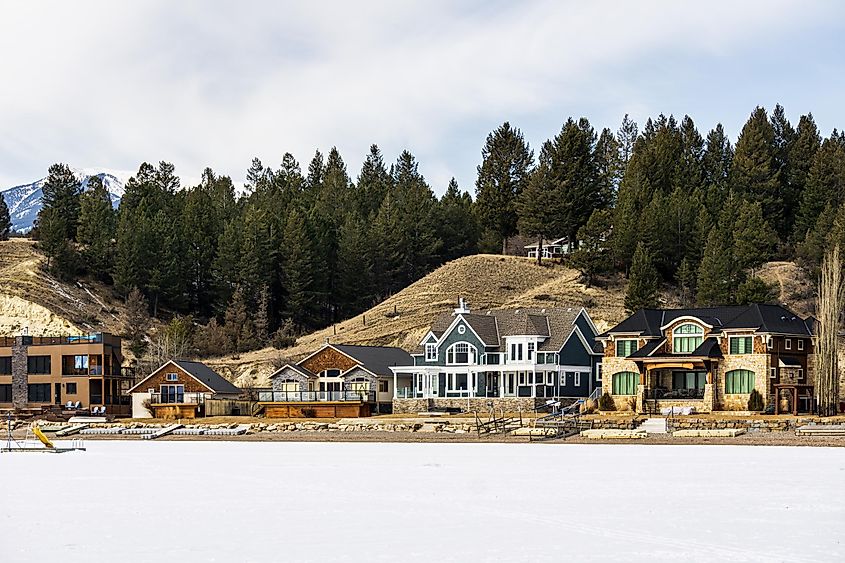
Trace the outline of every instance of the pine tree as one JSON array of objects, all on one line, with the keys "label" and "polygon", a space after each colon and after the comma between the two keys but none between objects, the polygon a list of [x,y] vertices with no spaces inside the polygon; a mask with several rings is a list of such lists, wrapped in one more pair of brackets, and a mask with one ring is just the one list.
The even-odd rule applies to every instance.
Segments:
[{"label": "pine tree", "polygon": [[705,188],[705,204],[710,214],[717,215],[721,212],[722,204],[728,195],[730,171],[733,159],[733,150],[721,124],[717,124],[715,128],[708,133],[705,144],[705,149],[702,159],[703,181]]},{"label": "pine tree", "polygon": [[341,228],[338,255],[338,268],[337,277],[338,281],[337,298],[342,316],[347,317],[357,314],[372,304],[374,291],[373,280],[372,252],[369,247],[370,239],[367,230],[367,224],[358,217],[357,213],[349,213]]},{"label": "pine tree", "polygon": [[502,240],[502,251],[505,252],[507,239],[517,233],[518,214],[517,209],[519,196],[527,185],[533,162],[533,154],[519,129],[512,128],[508,121],[489,134],[482,150],[482,163],[477,167],[476,194],[476,202],[481,222],[489,226]]},{"label": "pine tree", "polygon": [[795,228],[796,239],[803,240],[809,230],[813,228],[820,214],[828,204],[838,207],[845,199],[845,147],[834,135],[825,140],[814,156],[806,178],[806,185],[803,192]]},{"label": "pine tree", "polygon": [[77,263],[75,251],[66,237],[67,229],[66,221],[61,215],[58,209],[54,208],[42,209],[38,216],[36,227],[38,242],[38,248],[43,251],[47,258],[46,267],[50,272],[59,277],[66,279],[71,279],[76,272]]},{"label": "pine tree", "polygon": [[734,240],[733,255],[736,267],[743,269],[755,268],[770,260],[774,257],[778,242],[777,234],[763,218],[761,204],[744,201],[740,203],[736,222],[732,230]]},{"label": "pine tree", "polygon": [[678,164],[678,181],[676,185],[687,193],[691,193],[702,186],[704,179],[704,142],[693,121],[689,116],[685,116],[681,123],[679,131],[681,143],[681,158]]},{"label": "pine tree", "polygon": [[591,287],[595,281],[597,276],[607,271],[610,267],[609,252],[607,246],[611,225],[612,214],[610,210],[604,209],[597,209],[591,215],[586,225],[579,229],[578,236],[580,243],[578,249],[569,255],[569,265],[582,273],[587,287]]},{"label": "pine tree", "polygon": [[695,270],[690,261],[685,257],[681,262],[676,274],[677,285],[681,291],[681,303],[683,307],[689,307],[694,301],[695,292],[697,283]]},{"label": "pine tree", "polygon": [[730,242],[725,240],[723,229],[713,228],[709,234],[705,245],[701,264],[699,268],[697,298],[698,305],[707,306],[728,305],[734,303],[734,290],[737,284],[736,271],[732,263],[732,256]]},{"label": "pine tree", "polygon": [[473,202],[471,196],[466,192],[461,191],[456,180],[452,177],[446,191],[439,201],[437,208],[437,222],[439,226],[439,235],[443,242],[441,255],[443,262],[448,261],[477,252],[480,229],[473,208]]},{"label": "pine tree", "polygon": [[777,304],[779,296],[775,286],[766,282],[758,277],[750,277],[743,282],[737,287],[736,302],[737,305],[765,304]]},{"label": "pine tree", "polygon": [[633,154],[634,145],[638,137],[638,128],[636,122],[630,119],[626,112],[621,125],[617,133],[617,137],[619,146],[619,155],[623,169],[627,166]]},{"label": "pine tree", "polygon": [[356,190],[357,208],[360,218],[365,219],[374,217],[387,194],[392,189],[392,179],[384,163],[382,155],[378,146],[373,144],[362,166],[361,171],[357,179]]},{"label": "pine tree", "polygon": [[77,239],[83,248],[82,255],[85,269],[104,281],[109,281],[113,260],[113,240],[116,234],[116,213],[112,206],[110,194],[106,189],[100,177],[93,176],[88,179],[87,191],[80,196],[80,206],[79,225],[77,231]]},{"label": "pine tree", "polygon": [[286,224],[283,239],[284,259],[283,284],[287,293],[286,311],[288,316],[292,319],[298,328],[314,326],[315,292],[314,288],[313,275],[314,266],[312,242],[309,236],[304,214],[296,208],[289,214]]},{"label": "pine tree", "polygon": [[259,346],[263,346],[269,341],[271,329],[270,306],[270,295],[269,288],[265,286],[259,293],[258,304],[254,324],[256,341]]},{"label": "pine tree", "polygon": [[563,214],[558,199],[557,187],[552,181],[552,157],[553,147],[551,142],[547,141],[542,148],[537,168],[532,172],[531,177],[526,187],[519,196],[518,205],[518,225],[520,233],[531,237],[535,237],[538,242],[537,263],[542,265],[543,247],[543,241],[549,239],[563,229]]},{"label": "pine tree", "polygon": [[601,133],[596,143],[594,152],[597,172],[599,198],[598,207],[610,206],[615,202],[618,189],[624,170],[624,163],[620,155],[620,144],[609,128],[604,128]]},{"label": "pine tree", "polygon": [[80,181],[66,164],[54,164],[49,168],[47,177],[42,187],[42,211],[49,210],[53,212],[55,217],[64,227],[63,236],[71,241],[75,241],[79,222],[80,206],[80,196],[82,192],[82,186]]},{"label": "pine tree", "polygon": [[9,210],[4,197],[0,193],[0,241],[8,240],[9,236],[11,233],[12,225]]},{"label": "pine tree", "polygon": [[788,182],[791,187],[793,197],[789,204],[787,213],[793,222],[794,228],[793,238],[800,240],[807,229],[807,225],[799,226],[800,214],[800,208],[803,200],[809,174],[816,154],[821,146],[821,139],[811,114],[801,116],[788,157],[789,161]]},{"label": "pine tree", "polygon": [[659,278],[648,251],[644,243],[639,243],[634,254],[625,299],[625,308],[627,312],[632,313],[645,308],[657,308],[659,304]]},{"label": "pine tree", "polygon": [[146,351],[148,345],[147,338],[147,333],[151,324],[149,314],[149,306],[141,291],[137,288],[132,287],[129,291],[125,304],[125,316],[123,332],[128,341],[130,349],[137,359],[140,359]]},{"label": "pine tree", "polygon": [[777,158],[777,149],[774,129],[769,121],[763,108],[757,107],[743,128],[737,142],[730,175],[730,186],[737,196],[743,199],[761,204],[764,217],[771,227],[783,235],[779,230],[784,229],[784,203],[780,175]]},{"label": "pine tree", "polygon": [[229,352],[239,353],[248,351],[255,348],[257,345],[254,326],[250,316],[246,299],[240,287],[238,287],[233,294],[224,318],[224,330],[227,340],[227,347]]}]

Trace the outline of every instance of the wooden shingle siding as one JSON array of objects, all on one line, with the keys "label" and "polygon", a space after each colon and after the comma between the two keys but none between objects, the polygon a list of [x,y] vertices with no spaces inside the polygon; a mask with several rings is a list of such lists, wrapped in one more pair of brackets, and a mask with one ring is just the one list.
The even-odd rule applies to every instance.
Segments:
[{"label": "wooden shingle siding", "polygon": [[[154,389],[155,393],[159,391],[161,385],[184,385],[185,393],[208,393],[212,391],[178,366],[172,363],[168,363],[156,374],[145,382],[143,388],[135,391],[145,392],[149,389]],[[176,373],[178,377],[178,381],[167,381],[167,373]]]},{"label": "wooden shingle siding", "polygon": [[331,347],[327,347],[300,363],[299,365],[317,374],[325,370],[334,369],[340,370],[340,372],[344,372],[357,365],[356,361],[343,354]]}]

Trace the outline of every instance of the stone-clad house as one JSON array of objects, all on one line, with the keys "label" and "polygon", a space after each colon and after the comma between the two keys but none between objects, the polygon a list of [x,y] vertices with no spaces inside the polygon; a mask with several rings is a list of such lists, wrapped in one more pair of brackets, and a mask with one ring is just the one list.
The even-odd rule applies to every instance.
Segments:
[{"label": "stone-clad house", "polygon": [[664,408],[678,406],[695,408],[696,412],[729,411],[746,411],[751,391],[755,389],[761,394],[765,405],[773,405],[781,411],[784,399],[793,413],[812,409],[813,373],[813,317],[803,319],[782,306],[753,304],[754,305],[689,309],[646,309],[638,311],[596,338],[605,345],[602,362],[603,391],[611,395],[618,410],[631,408],[639,412],[656,412]]},{"label": "stone-clad house", "polygon": [[[486,410],[489,405],[509,411],[529,410],[552,399],[589,396],[599,384],[597,366],[602,354],[601,344],[595,341],[597,330],[584,308],[504,309],[472,312],[462,298],[454,312],[439,315],[412,355],[414,364],[392,368],[396,375],[394,412],[418,412],[433,408],[453,408]],[[400,373],[411,373],[409,385],[403,387],[398,377]]]},{"label": "stone-clad house", "polygon": [[337,344],[326,343],[318,350],[297,363],[288,363],[270,375],[273,389],[259,392],[259,402],[263,403],[266,416],[288,417],[309,416],[321,417],[368,416],[374,412],[381,413],[391,413],[395,385],[398,380],[401,385],[410,381],[410,375],[402,374],[395,378],[391,367],[410,364],[411,358],[406,351],[396,347]]}]

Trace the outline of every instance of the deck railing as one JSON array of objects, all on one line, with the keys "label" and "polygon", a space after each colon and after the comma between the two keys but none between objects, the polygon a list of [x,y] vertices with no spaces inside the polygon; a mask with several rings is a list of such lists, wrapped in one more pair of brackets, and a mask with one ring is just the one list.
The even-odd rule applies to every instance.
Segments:
[{"label": "deck railing", "polygon": [[317,402],[322,401],[345,402],[376,402],[376,395],[374,391],[354,390],[344,390],[340,391],[258,391],[258,402]]},{"label": "deck railing", "polygon": [[648,389],[646,393],[646,398],[653,400],[700,400],[704,398],[704,389],[670,389],[656,388],[654,389]]},{"label": "deck railing", "polygon": [[155,404],[200,404],[204,403],[205,393],[159,393],[151,393],[150,403]]}]

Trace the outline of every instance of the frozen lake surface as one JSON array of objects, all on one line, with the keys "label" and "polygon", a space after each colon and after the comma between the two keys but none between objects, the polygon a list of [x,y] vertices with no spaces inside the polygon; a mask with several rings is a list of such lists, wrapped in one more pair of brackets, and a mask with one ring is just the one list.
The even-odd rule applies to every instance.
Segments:
[{"label": "frozen lake surface", "polygon": [[622,445],[306,443],[90,441],[87,452],[57,455],[0,454],[0,471],[4,492],[0,505],[0,561],[108,562],[113,561],[533,561],[653,560],[746,561],[845,561],[845,449],[723,446],[650,446]]}]

